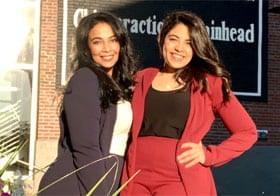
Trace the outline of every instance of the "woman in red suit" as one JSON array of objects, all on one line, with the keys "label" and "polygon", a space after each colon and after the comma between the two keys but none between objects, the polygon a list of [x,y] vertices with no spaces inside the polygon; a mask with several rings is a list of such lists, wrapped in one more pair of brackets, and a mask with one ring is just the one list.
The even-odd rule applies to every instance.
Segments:
[{"label": "woman in red suit", "polygon": [[93,193],[93,195],[110,195],[116,190],[119,185],[124,153],[125,153],[128,136],[132,120],[132,113],[130,103],[132,93],[131,88],[133,81],[132,77],[136,66],[135,56],[133,54],[129,37],[126,29],[118,18],[110,13],[100,12],[94,13],[82,18],[76,30],[73,58],[71,65],[71,76],[64,93],[61,110],[60,119],[60,137],[58,143],[58,154],[56,159],[46,172],[41,180],[39,188],[39,195],[62,196],[77,195],[86,195],[105,173],[112,169],[111,173],[98,187]]},{"label": "woman in red suit", "polygon": [[[217,194],[213,177],[210,168],[214,166],[219,166],[239,156],[253,145],[257,139],[256,125],[237,99],[231,89],[231,82],[230,75],[223,64],[212,42],[209,37],[203,21],[196,14],[186,11],[178,11],[170,14],[165,20],[158,38],[158,43],[164,63],[160,68],[147,68],[138,72],[136,76],[136,83],[132,102],[133,114],[132,135],[123,172],[122,182],[125,182],[138,171],[140,171],[121,193],[122,196],[171,195],[208,196]],[[209,131],[216,115],[220,117],[231,136],[218,145],[204,145],[202,141],[204,137]]]}]

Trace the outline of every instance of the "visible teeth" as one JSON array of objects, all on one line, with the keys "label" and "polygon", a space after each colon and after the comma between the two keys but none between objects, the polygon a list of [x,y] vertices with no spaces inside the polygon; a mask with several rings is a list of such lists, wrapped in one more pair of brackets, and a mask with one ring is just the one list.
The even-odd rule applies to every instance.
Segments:
[{"label": "visible teeth", "polygon": [[112,58],[112,56],[103,56],[104,59],[108,60]]},{"label": "visible teeth", "polygon": [[177,59],[181,59],[184,58],[180,55],[173,54],[173,56]]}]

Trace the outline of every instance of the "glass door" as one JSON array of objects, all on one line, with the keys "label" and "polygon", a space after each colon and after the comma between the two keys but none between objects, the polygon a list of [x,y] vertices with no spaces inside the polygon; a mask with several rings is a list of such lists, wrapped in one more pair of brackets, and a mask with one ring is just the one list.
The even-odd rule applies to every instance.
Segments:
[{"label": "glass door", "polygon": [[0,34],[0,91],[0,169],[4,167],[12,155],[15,155],[5,172],[4,175],[15,175],[29,176],[33,170],[34,160],[34,152],[36,129],[37,110],[38,76],[38,51],[39,41],[40,1],[36,0],[12,0],[0,2],[2,9],[0,13],[0,20],[2,27]]}]

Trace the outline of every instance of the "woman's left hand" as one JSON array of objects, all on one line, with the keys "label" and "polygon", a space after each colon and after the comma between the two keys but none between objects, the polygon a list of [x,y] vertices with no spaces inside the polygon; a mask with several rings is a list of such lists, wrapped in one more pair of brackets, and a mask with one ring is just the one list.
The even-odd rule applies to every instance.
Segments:
[{"label": "woman's left hand", "polygon": [[198,144],[190,142],[184,143],[182,144],[181,148],[186,148],[186,151],[182,152],[181,154],[177,156],[179,163],[184,164],[185,164],[185,167],[188,168],[198,163],[199,163],[203,164],[205,161],[205,156],[202,143],[201,140]]}]

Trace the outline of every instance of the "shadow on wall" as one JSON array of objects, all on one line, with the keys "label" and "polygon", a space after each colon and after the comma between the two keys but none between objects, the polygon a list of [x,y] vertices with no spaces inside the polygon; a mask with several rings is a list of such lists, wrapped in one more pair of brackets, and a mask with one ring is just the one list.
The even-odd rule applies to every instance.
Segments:
[{"label": "shadow on wall", "polygon": [[280,195],[280,146],[254,146],[254,147],[241,156],[228,163],[223,166],[212,169],[216,183],[218,194],[219,196],[240,195],[250,195],[254,196],[261,195]]}]

